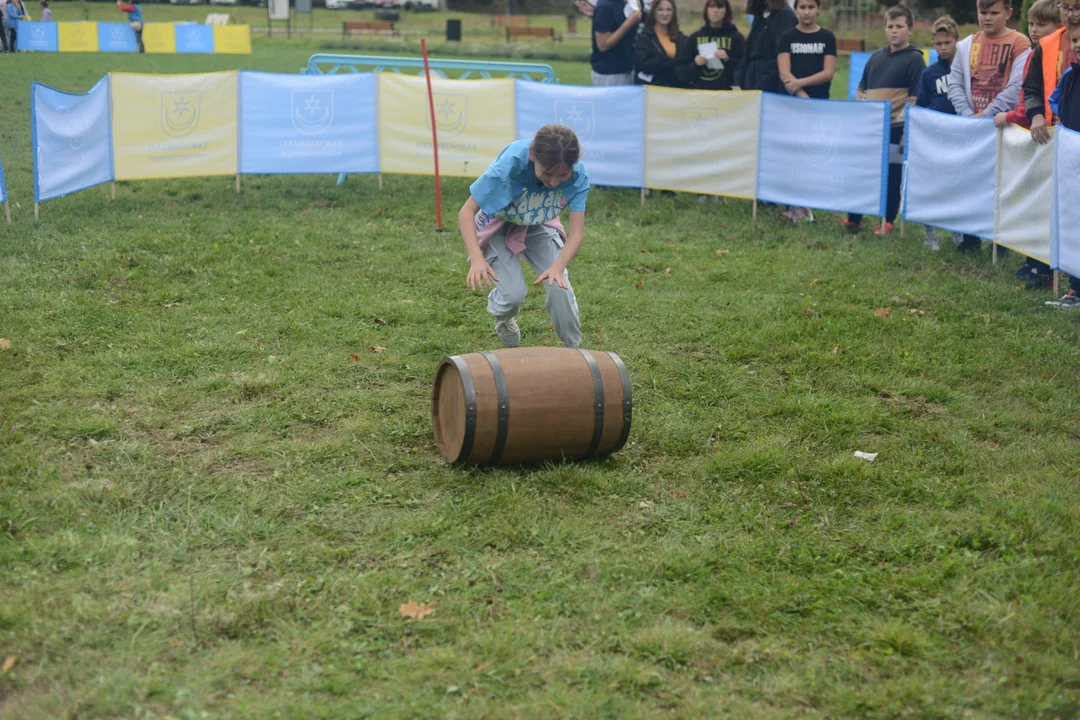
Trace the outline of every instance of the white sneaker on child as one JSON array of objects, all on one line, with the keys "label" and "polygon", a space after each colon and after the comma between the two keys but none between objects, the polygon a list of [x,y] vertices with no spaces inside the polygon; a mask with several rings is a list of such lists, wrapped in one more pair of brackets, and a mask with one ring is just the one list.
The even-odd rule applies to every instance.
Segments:
[{"label": "white sneaker on child", "polygon": [[495,325],[495,331],[499,338],[507,346],[512,348],[520,346],[521,337],[520,330],[515,317],[508,318],[496,318]]},{"label": "white sneaker on child", "polygon": [[933,251],[940,251],[940,243],[933,229],[931,228],[927,228],[924,242],[924,246]]}]

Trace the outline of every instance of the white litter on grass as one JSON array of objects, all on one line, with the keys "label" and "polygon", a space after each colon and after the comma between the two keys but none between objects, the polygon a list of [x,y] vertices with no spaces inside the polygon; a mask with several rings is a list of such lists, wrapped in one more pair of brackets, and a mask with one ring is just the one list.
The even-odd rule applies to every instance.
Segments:
[{"label": "white litter on grass", "polygon": [[878,456],[878,453],[867,453],[859,451],[855,451],[854,454],[855,457],[865,460],[868,462],[874,462]]}]

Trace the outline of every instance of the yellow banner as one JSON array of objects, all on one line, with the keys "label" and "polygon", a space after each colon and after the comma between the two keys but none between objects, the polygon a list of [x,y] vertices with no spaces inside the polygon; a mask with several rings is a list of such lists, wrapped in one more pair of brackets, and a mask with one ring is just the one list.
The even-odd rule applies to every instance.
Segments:
[{"label": "yellow banner", "polygon": [[237,73],[227,72],[195,75],[141,75],[117,73],[110,74],[112,106],[112,127],[114,162],[117,180],[190,177],[236,174],[238,169],[237,142]]},{"label": "yellow banner", "polygon": [[[452,80],[432,78],[441,175],[477,178],[505,146],[516,139],[514,80],[507,79],[487,80]],[[378,77],[380,166],[383,172],[434,175],[433,156],[427,91],[424,78],[382,72]]]},{"label": "yellow banner", "polygon": [[96,22],[57,22],[58,38],[58,48],[60,52],[98,52],[98,31]]},{"label": "yellow banner", "polygon": [[645,183],[648,188],[691,192],[751,199],[756,196],[757,162],[761,105],[761,93],[757,91],[736,92],[692,91],[648,86],[646,90],[646,140]]},{"label": "yellow banner", "polygon": [[252,54],[250,26],[244,25],[214,25],[213,29],[214,49],[215,54]]},{"label": "yellow banner", "polygon": [[146,53],[172,54],[176,53],[175,28],[174,23],[150,23],[144,24],[142,37]]}]

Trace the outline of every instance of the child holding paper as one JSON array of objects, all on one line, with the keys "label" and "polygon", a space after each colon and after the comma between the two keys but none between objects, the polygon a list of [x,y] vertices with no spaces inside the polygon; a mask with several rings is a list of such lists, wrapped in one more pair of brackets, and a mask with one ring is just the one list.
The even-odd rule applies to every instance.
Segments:
[{"label": "child holding paper", "polygon": [[[470,290],[493,286],[488,296],[488,312],[494,317],[496,334],[507,347],[517,347],[522,339],[516,317],[527,292],[519,255],[529,262],[539,275],[533,285],[543,283],[547,294],[546,307],[557,335],[566,347],[580,347],[581,331],[576,298],[569,282],[567,268],[583,244],[586,199],[591,185],[580,158],[580,142],[571,128],[554,124],[541,127],[532,140],[520,140],[508,145],[482,175],[470,187],[471,194],[459,212],[459,225],[471,266],[466,281]],[[569,209],[569,232],[563,229],[559,216],[563,209]]]},{"label": "child holding paper", "polygon": [[734,24],[730,0],[706,0],[703,12],[704,26],[690,35],[682,53],[676,61],[690,79],[692,89],[711,90],[732,90],[735,70],[745,51],[745,39]]},{"label": "child holding paper", "polygon": [[[820,10],[820,0],[796,0],[795,11],[800,24],[782,34],[779,42],[778,65],[780,79],[787,93],[802,98],[828,99],[836,64],[836,39],[832,32],[819,26],[817,20]],[[813,213],[809,208],[789,207],[783,215],[792,222],[813,221]]]}]

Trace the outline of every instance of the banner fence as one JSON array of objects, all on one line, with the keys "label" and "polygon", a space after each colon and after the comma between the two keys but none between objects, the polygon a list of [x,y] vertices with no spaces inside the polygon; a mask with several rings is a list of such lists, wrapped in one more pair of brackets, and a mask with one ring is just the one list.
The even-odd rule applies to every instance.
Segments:
[{"label": "banner fence", "polygon": [[[477,177],[513,139],[531,137],[544,123],[563,123],[577,131],[592,181],[598,185],[653,188],[761,200],[831,211],[881,215],[884,210],[888,167],[889,103],[797,99],[757,92],[724,93],[645,87],[599,88],[542,84],[517,80],[437,80],[433,89],[440,158],[448,176]],[[240,71],[191,75],[110,74],[85,95],[70,95],[34,82],[31,99],[35,203],[110,181],[243,174],[432,173],[431,125],[423,78],[388,73],[315,76]],[[1038,147],[1026,131],[1013,127],[999,132],[991,122],[908,107],[902,213],[906,220],[982,237],[1073,272],[1080,271],[1080,204],[1066,199],[1080,197],[1080,134],[1055,128],[1053,144]],[[1069,228],[1077,238],[1064,243]]]},{"label": "banner fence", "polygon": [[[46,52],[91,52],[136,53],[138,49],[135,34],[127,22],[44,22],[19,20],[17,30],[17,48],[21,51]],[[146,23],[143,27],[143,41],[147,53],[166,53],[251,54],[250,25],[205,25],[193,23]]]}]

